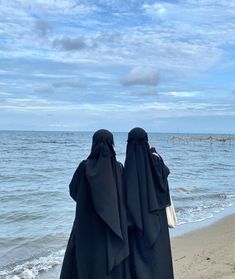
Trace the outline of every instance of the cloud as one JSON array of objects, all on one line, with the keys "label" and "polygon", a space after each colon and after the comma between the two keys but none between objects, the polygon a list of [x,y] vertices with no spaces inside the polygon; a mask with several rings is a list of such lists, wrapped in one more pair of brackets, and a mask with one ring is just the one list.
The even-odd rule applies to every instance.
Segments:
[{"label": "cloud", "polygon": [[53,88],[52,88],[48,86],[41,86],[43,87],[36,88],[35,87],[34,92],[41,94],[52,94],[54,92]]},{"label": "cloud", "polygon": [[148,86],[154,86],[158,85],[160,76],[159,77],[159,73],[156,69],[148,67],[142,66],[136,66],[129,72],[127,76],[122,79],[121,83],[125,86],[143,85]]},{"label": "cloud", "polygon": [[85,41],[84,38],[80,37],[75,38],[63,37],[62,38],[58,38],[54,39],[53,44],[54,47],[64,50],[69,51],[76,51],[84,49],[89,47]]},{"label": "cloud", "polygon": [[60,80],[62,81],[57,81],[52,83],[52,86],[58,88],[64,87],[69,88],[81,88],[85,86],[79,81],[73,80]]},{"label": "cloud", "polygon": [[35,23],[35,27],[39,34],[39,35],[44,37],[45,36],[52,30],[52,26],[51,25],[48,21],[44,20],[37,20]]},{"label": "cloud", "polygon": [[[235,10],[233,1],[225,0],[134,0],[130,1],[118,0],[109,1],[65,0],[13,1],[1,0],[0,5],[0,13],[3,19],[0,23],[0,53],[1,57],[0,70],[2,74],[0,86],[1,106],[4,99],[16,97],[22,100],[16,99],[14,104],[9,101],[5,104],[8,108],[33,111],[59,110],[67,112],[62,116],[78,110],[87,111],[87,118],[94,122],[100,115],[102,120],[106,121],[108,111],[121,120],[128,119],[128,123],[136,120],[131,116],[136,114],[136,119],[149,119],[154,112],[159,117],[169,117],[193,115],[204,113],[231,115],[235,109],[230,106],[233,102],[235,93],[230,93],[234,87],[233,74],[235,66],[234,59],[235,31]],[[28,93],[49,101],[49,104],[34,99],[32,103],[27,99]],[[210,90],[204,86],[216,86],[217,90]],[[74,94],[82,86],[81,94]],[[94,111],[94,119],[89,115]],[[208,106],[213,103],[217,105],[214,107]],[[107,107],[108,102],[114,106]],[[87,125],[86,118],[83,122]],[[159,84],[159,72],[161,79]],[[111,128],[113,124],[110,118]]]},{"label": "cloud", "polygon": [[166,5],[168,6],[170,5],[165,3],[164,5],[160,3],[154,3],[152,4],[143,4],[142,8],[143,8],[146,13],[151,16],[158,16],[160,18],[164,17],[165,13],[166,15],[167,9]]},{"label": "cloud", "polygon": [[12,95],[12,94],[8,92],[4,92],[0,91],[0,96],[8,96]]},{"label": "cloud", "polygon": [[181,98],[191,98],[197,96],[199,94],[201,94],[201,92],[197,91],[170,91],[172,92],[168,92],[167,95],[168,95]]},{"label": "cloud", "polygon": [[157,115],[158,118],[191,116],[228,115],[235,115],[234,105],[222,103],[218,104],[210,104],[202,102],[198,103],[183,101],[180,104],[176,102],[163,102],[149,101],[145,103],[132,105],[132,104],[101,103],[97,104],[85,103],[76,103],[61,101],[54,101],[36,97],[37,96],[28,96],[24,98],[8,98],[3,102],[1,102],[0,107],[1,111],[37,111],[42,113],[53,111],[58,113],[64,111],[65,113],[76,112],[82,113],[83,112],[89,115],[89,119],[95,120],[98,117],[107,118],[107,113],[112,113],[112,115],[121,119],[128,119],[134,117],[142,116],[147,119],[151,119]]},{"label": "cloud", "polygon": [[98,34],[96,42],[97,40],[100,43],[112,44],[115,43],[120,43],[121,39],[122,39],[122,35],[121,33],[117,31],[112,32],[106,31],[108,32],[102,32],[99,34]]},{"label": "cloud", "polygon": [[140,91],[136,92],[136,95],[142,97],[154,97],[159,96],[159,92],[155,90],[157,89],[156,88],[150,87],[146,88],[145,89],[145,90]]}]

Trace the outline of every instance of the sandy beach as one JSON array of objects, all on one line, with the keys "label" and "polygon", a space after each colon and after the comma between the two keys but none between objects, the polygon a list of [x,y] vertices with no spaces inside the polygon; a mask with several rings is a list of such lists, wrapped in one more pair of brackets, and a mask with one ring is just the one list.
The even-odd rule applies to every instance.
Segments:
[{"label": "sandy beach", "polygon": [[172,241],[172,248],[174,263],[175,279],[234,279],[235,277],[235,213],[207,227],[200,229],[179,237],[174,238]]},{"label": "sandy beach", "polygon": [[[235,214],[232,214],[211,225],[172,239],[172,251],[173,255],[175,279],[235,279]],[[55,267],[57,268],[52,269],[47,273],[42,273],[40,277],[42,279],[54,279],[59,278],[60,266]]]}]

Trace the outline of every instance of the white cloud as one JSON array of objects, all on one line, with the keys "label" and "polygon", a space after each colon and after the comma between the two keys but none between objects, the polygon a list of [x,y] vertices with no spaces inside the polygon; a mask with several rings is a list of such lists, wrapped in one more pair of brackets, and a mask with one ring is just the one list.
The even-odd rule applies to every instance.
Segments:
[{"label": "white cloud", "polygon": [[122,81],[121,81],[123,85],[128,86],[137,85],[156,86],[159,82],[159,73],[156,69],[144,66],[138,66],[136,67],[135,67],[130,71],[126,77],[124,77]]},{"label": "white cloud", "polygon": [[171,91],[173,92],[168,92],[167,94],[172,96],[182,98],[187,97],[191,98],[199,95],[200,94],[202,93],[198,91],[190,91],[192,92],[188,91],[189,92],[185,91]]},{"label": "white cloud", "polygon": [[143,4],[142,8],[146,13],[147,14],[151,16],[156,16],[160,18],[164,18],[165,14],[166,16],[167,11],[172,5],[168,3],[156,3],[150,4],[146,3],[148,4]]},{"label": "white cloud", "polygon": [[200,102],[196,103],[192,101],[171,102],[157,101],[146,102],[141,104],[137,103],[104,103],[84,103],[80,104],[67,101],[56,101],[48,100],[45,98],[33,96],[28,96],[24,98],[8,98],[0,104],[0,109],[3,111],[23,111],[28,112],[32,111],[45,112],[65,112],[65,113],[73,111],[82,112],[82,111],[90,115],[88,119],[96,119],[93,117],[105,116],[109,113],[116,117],[119,115],[121,117],[144,115],[148,118],[156,115],[160,118],[171,117],[194,116],[219,115],[235,115],[234,104],[222,103],[210,103]]},{"label": "white cloud", "polygon": [[0,91],[0,96],[11,96],[12,94],[8,92],[4,92]]},{"label": "white cloud", "polygon": [[[64,0],[10,1],[2,0],[0,4],[1,19],[0,26],[0,52],[1,58],[0,71],[3,75],[1,79],[1,99],[7,98],[6,102],[1,103],[2,109],[20,110],[46,112],[51,110],[56,111],[60,110],[65,112],[81,110],[98,116],[112,111],[117,117],[124,110],[131,119],[131,114],[151,116],[152,111],[160,117],[206,114],[232,114],[232,105],[225,98],[234,87],[230,76],[235,67],[234,61],[235,29],[235,1],[221,0],[149,1],[126,1],[122,0],[106,1],[68,1]],[[205,85],[225,88],[212,93],[202,89]],[[45,101],[39,99],[26,100],[29,93],[45,97]],[[81,94],[73,94],[74,89],[83,87]],[[227,75],[226,82],[217,78],[222,74]],[[107,14],[105,22],[101,15]],[[161,73],[161,81],[159,84],[159,73]]]}]

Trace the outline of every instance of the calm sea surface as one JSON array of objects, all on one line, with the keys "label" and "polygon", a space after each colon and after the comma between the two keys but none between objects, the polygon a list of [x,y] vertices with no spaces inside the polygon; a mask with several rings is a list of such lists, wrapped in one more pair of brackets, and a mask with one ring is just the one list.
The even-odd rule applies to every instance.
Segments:
[{"label": "calm sea surface", "polygon": [[[64,249],[70,232],[74,216],[75,204],[69,196],[68,185],[75,170],[80,161],[89,155],[92,133],[86,132],[2,132],[0,134],[0,278],[18,279],[23,278],[36,278],[40,275],[45,276],[52,268],[60,265],[63,258]],[[171,171],[169,182],[180,226],[192,222],[198,222],[215,216],[226,208],[235,204],[235,142],[230,143],[201,141],[182,142],[171,140],[172,134],[153,134],[149,135],[150,143],[155,146],[164,159]],[[114,133],[117,157],[122,163],[125,157],[126,133]]]}]

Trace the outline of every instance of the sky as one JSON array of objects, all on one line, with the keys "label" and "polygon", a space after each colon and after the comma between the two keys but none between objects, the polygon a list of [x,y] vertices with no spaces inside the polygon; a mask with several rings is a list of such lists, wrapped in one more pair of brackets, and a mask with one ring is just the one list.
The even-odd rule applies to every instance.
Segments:
[{"label": "sky", "polygon": [[103,127],[115,131],[127,131],[134,127],[139,126],[154,132],[235,133],[235,0],[168,0],[162,1],[126,0],[81,0],[23,0],[0,0],[0,130],[47,130],[92,131]]}]

